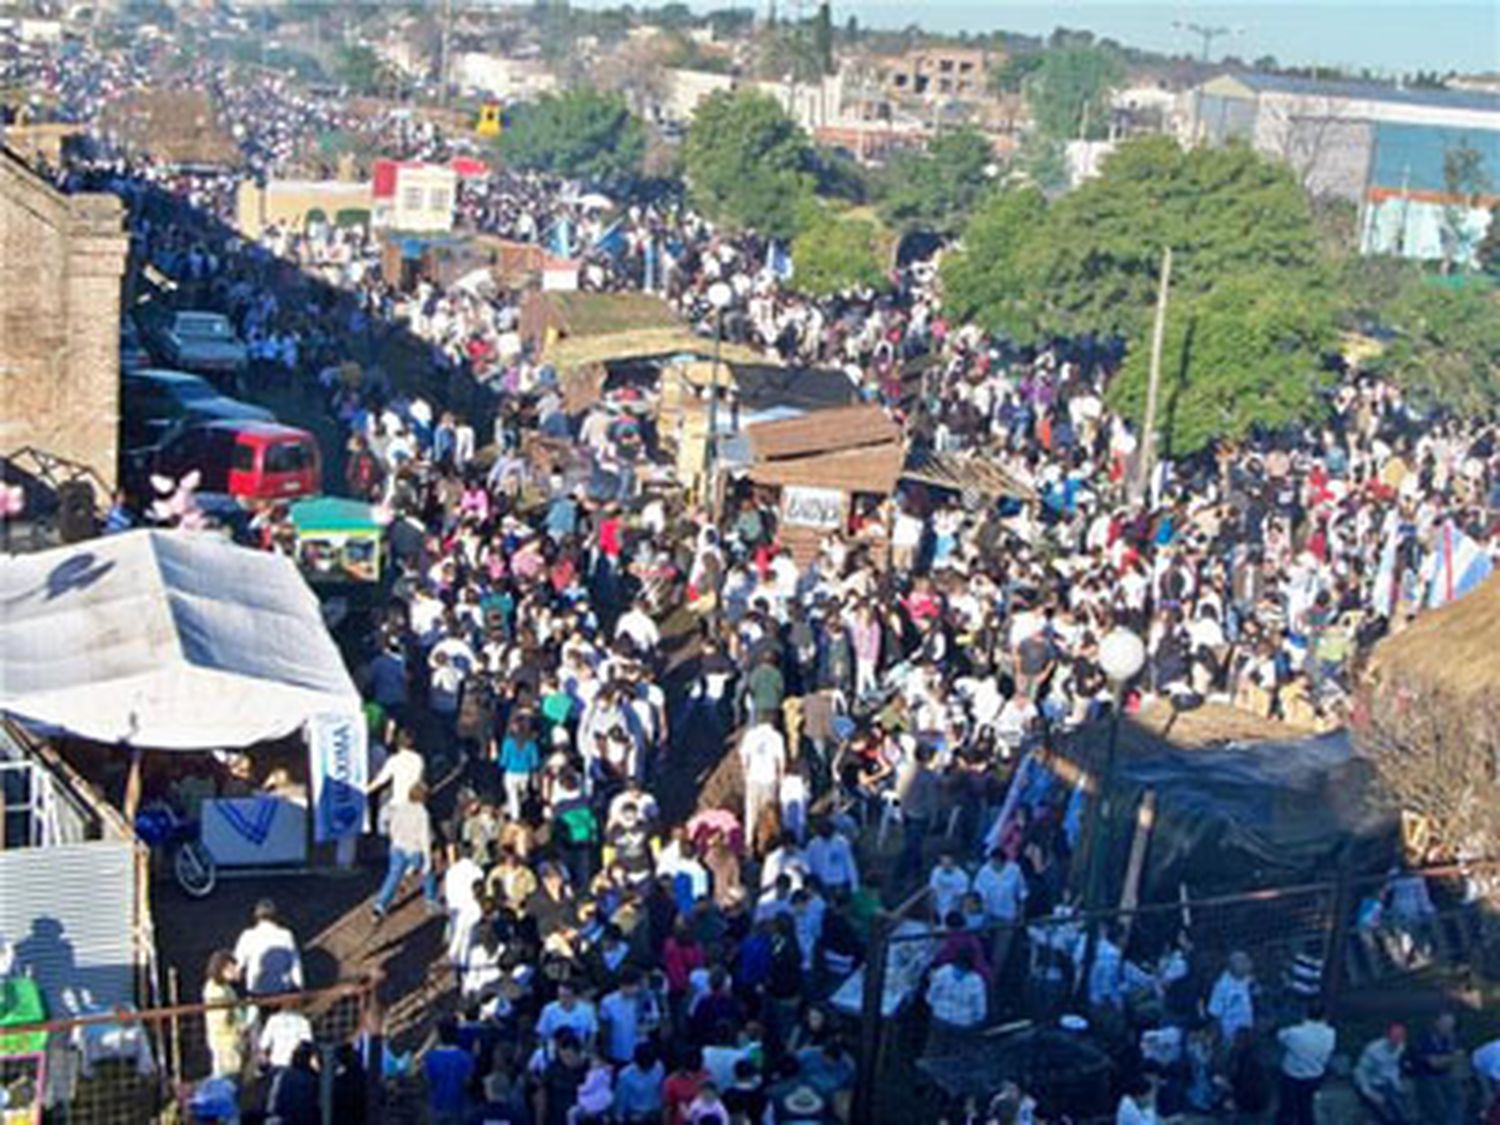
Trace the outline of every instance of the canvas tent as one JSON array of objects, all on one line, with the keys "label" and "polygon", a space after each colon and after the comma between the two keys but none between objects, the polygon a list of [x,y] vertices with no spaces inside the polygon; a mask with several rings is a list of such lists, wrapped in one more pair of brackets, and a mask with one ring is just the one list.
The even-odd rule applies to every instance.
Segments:
[{"label": "canvas tent", "polygon": [[98,742],[170,750],[242,747],[292,734],[318,715],[357,715],[362,701],[321,618],[319,604],[290,558],[238,547],[208,533],[139,530],[34,554],[0,558],[0,709],[29,722]]}]

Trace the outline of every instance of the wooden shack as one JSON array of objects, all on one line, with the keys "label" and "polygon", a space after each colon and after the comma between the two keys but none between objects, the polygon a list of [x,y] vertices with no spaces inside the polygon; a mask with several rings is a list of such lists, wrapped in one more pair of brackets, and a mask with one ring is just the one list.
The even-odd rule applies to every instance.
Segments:
[{"label": "wooden shack", "polygon": [[830,534],[847,530],[854,500],[860,496],[887,497],[893,492],[903,469],[904,447],[900,427],[878,406],[859,405],[818,411],[794,418],[753,424],[746,429],[753,458],[747,475],[754,484],[777,490],[780,538],[802,565],[815,556],[822,540]]}]

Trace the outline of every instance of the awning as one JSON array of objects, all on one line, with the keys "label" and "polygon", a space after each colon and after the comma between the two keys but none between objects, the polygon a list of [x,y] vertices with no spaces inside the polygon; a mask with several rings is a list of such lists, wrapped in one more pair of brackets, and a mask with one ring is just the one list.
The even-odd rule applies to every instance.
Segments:
[{"label": "awning", "polygon": [[20,719],[97,741],[176,750],[241,747],[291,734],[315,715],[356,712],[361,699],[323,622],[317,600],[290,558],[235,546],[213,534],[139,530],[34,554],[0,559],[0,709]]}]

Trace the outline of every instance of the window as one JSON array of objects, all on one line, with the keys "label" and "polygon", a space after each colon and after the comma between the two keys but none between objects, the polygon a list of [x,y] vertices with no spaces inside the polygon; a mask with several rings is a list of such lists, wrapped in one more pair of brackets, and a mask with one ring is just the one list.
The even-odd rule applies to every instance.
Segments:
[{"label": "window", "polygon": [[407,187],[402,190],[402,208],[409,211],[421,210],[423,195],[421,187]]},{"label": "window", "polygon": [[450,207],[449,192],[444,188],[434,188],[429,191],[429,209],[435,211],[447,211]]},{"label": "window", "polygon": [[241,472],[253,472],[255,468],[255,448],[246,444],[236,442],[232,447],[230,462],[230,471]]},{"label": "window", "polygon": [[951,72],[954,68],[954,61],[949,58],[944,58],[939,61],[939,71],[945,73]]},{"label": "window", "polygon": [[266,446],[264,461],[266,473],[289,473],[302,472],[308,468],[310,459],[306,448],[301,442],[288,442]]}]

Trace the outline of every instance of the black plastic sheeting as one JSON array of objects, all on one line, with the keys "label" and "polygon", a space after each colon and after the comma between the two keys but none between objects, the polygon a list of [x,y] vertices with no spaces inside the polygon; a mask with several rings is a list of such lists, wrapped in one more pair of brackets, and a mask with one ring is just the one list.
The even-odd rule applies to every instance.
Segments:
[{"label": "black plastic sheeting", "polygon": [[1383,873],[1399,858],[1399,818],[1382,796],[1370,764],[1353,753],[1345,733],[1301,741],[1189,750],[1120,751],[1114,786],[1119,798],[1110,866],[1117,891],[1124,874],[1140,801],[1148,789],[1156,791],[1155,821],[1145,859],[1139,897],[1142,903],[1175,901],[1183,884],[1194,898],[1333,880],[1345,863],[1352,875]]}]

